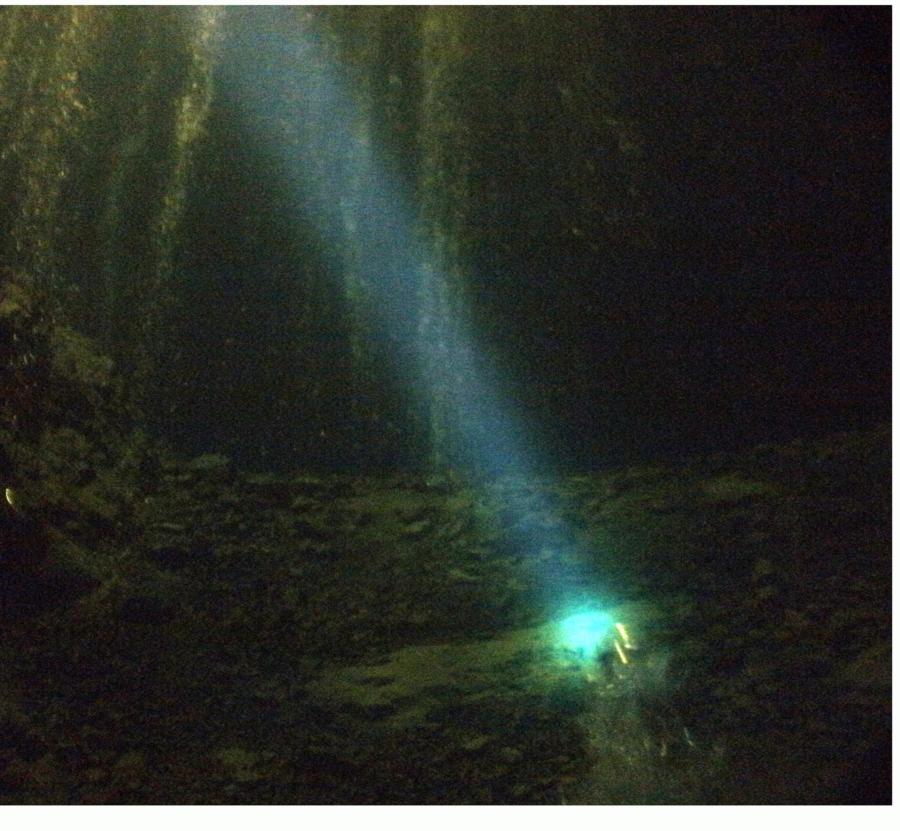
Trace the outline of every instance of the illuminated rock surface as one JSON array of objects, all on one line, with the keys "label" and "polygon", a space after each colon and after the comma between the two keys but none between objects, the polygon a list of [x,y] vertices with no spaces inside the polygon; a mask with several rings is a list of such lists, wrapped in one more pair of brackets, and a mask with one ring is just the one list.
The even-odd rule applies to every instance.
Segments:
[{"label": "illuminated rock surface", "polygon": [[[246,474],[215,453],[180,462],[131,430],[127,398],[90,342],[52,324],[30,293],[5,286],[0,305],[0,330],[6,350],[5,432],[0,434],[5,498],[1,519],[0,798],[3,802],[575,803],[884,801],[888,793],[890,709],[889,429],[837,436],[666,466],[641,466],[540,480],[507,477],[472,485],[457,477]],[[627,666],[606,641],[597,657],[583,638],[601,636],[612,621],[628,626]],[[539,544],[564,521],[571,531],[557,548]],[[33,358],[18,362],[22,343]]]},{"label": "illuminated rock surface", "polygon": [[[479,495],[459,485],[433,491],[419,477],[247,476],[208,460],[166,465],[139,511],[137,536],[116,579],[69,607],[4,626],[1,790],[4,801],[163,802],[819,802],[877,798],[890,715],[889,599],[883,578],[888,569],[887,432],[778,447],[671,468],[634,468],[566,478],[556,483],[499,482]],[[541,556],[580,559],[597,567],[596,590],[626,598],[614,616],[629,619],[639,647],[630,666],[588,664],[558,649],[558,621],[550,618],[534,569],[505,544],[504,499],[543,488],[579,529],[571,551]]]}]

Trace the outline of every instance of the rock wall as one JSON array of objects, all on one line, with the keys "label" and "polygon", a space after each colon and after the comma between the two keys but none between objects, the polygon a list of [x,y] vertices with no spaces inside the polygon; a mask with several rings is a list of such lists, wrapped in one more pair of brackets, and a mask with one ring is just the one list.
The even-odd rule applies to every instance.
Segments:
[{"label": "rock wall", "polygon": [[62,322],[62,316],[50,294],[7,272],[0,287],[0,490],[0,591],[3,617],[27,616],[113,579],[127,558],[128,541],[135,535],[134,511],[159,452],[139,426],[139,412],[121,377],[114,373],[112,361],[98,350],[97,345]]}]

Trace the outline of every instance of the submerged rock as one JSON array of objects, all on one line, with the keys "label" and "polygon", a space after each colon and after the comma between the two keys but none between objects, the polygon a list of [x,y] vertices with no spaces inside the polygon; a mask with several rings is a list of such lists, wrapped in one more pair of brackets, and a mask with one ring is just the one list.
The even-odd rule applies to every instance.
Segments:
[{"label": "submerged rock", "polygon": [[[60,719],[57,698],[72,694],[78,703],[63,720],[97,756],[83,769],[53,768],[61,780],[107,799],[116,756],[98,758],[107,744],[153,757],[134,790],[120,782],[115,793],[160,793],[184,799],[380,801],[766,801],[831,801],[890,723],[889,539],[874,512],[864,538],[848,522],[817,522],[827,496],[830,519],[859,506],[835,499],[833,487],[813,479],[774,495],[709,502],[702,491],[710,470],[700,465],[626,478],[625,496],[607,497],[604,475],[437,493],[408,485],[406,479],[310,478],[284,477],[235,474],[226,483],[193,473],[178,482],[166,475],[137,515],[145,533],[134,544],[137,563],[67,612],[34,618],[41,626],[56,625],[40,640],[9,642],[6,652],[42,650],[28,671],[5,659],[24,689],[37,689],[29,728]],[[634,623],[625,657],[601,664],[557,647],[550,605],[594,600],[601,594],[622,597]],[[553,517],[582,513],[583,523],[566,546],[546,545],[541,535],[559,532]],[[93,707],[110,719],[80,734],[79,714]],[[40,753],[66,758],[42,727]],[[743,470],[740,458],[716,461],[718,471]],[[135,725],[128,748],[120,745],[124,722]],[[523,526],[540,539],[530,548],[517,531]],[[752,481],[767,481],[757,461]],[[152,752],[142,736],[153,729]]]},{"label": "submerged rock", "polygon": [[192,473],[219,479],[226,479],[231,475],[232,469],[230,458],[224,455],[213,453],[206,453],[195,457],[189,461],[184,465],[184,469]]}]

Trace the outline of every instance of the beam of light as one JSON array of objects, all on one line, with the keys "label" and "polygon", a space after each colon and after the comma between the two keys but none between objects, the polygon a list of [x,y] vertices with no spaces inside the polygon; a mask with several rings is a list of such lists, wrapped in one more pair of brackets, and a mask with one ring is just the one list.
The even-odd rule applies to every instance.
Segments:
[{"label": "beam of light", "polygon": [[[368,300],[363,314],[376,322],[379,335],[392,344],[395,366],[429,406],[449,409],[453,428],[461,437],[461,450],[474,467],[528,473],[536,467],[528,453],[529,443],[511,407],[498,400],[499,377],[478,350],[468,313],[461,309],[451,317],[440,298],[453,294],[452,282],[435,260],[433,248],[414,199],[399,177],[378,157],[359,107],[314,36],[289,18],[280,24],[255,8],[239,18],[220,64],[221,92],[257,132],[254,138],[268,140],[279,171],[295,200],[291,208],[316,229],[332,274],[352,274],[353,283]],[[452,378],[452,390],[446,390],[448,378]]]},{"label": "beam of light", "polygon": [[[342,75],[310,32],[294,17],[254,8],[233,13],[219,64],[219,93],[266,145],[295,201],[291,208],[316,230],[332,273],[351,276],[358,295],[368,300],[364,314],[375,326],[378,336],[394,344],[395,369],[428,407],[440,409],[461,441],[465,459],[478,469],[514,471],[528,482],[540,468],[533,444],[513,406],[501,399],[502,380],[478,349],[471,316],[452,289],[453,279],[444,272],[410,189],[378,155],[366,119]],[[553,514],[537,492],[509,500],[508,508],[520,516],[513,542],[527,562],[540,563],[542,551],[560,552],[570,547],[573,536],[559,523],[547,528],[531,518]],[[586,582],[572,558],[556,557],[554,566],[537,565],[549,608],[559,611],[587,598],[572,598],[572,591],[586,593]],[[571,619],[562,626],[563,639],[590,651],[614,624],[602,615]],[[454,304],[439,301],[452,295]]]}]

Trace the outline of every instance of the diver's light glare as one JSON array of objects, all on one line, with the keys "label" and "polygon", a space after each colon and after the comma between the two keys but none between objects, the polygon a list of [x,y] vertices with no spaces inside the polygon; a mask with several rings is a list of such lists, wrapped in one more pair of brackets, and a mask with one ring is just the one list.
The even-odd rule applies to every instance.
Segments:
[{"label": "diver's light glare", "polygon": [[627,630],[624,624],[619,622],[615,624],[615,626],[619,633],[621,637],[623,645],[627,649],[632,649],[633,645],[631,641]]},{"label": "diver's light glare", "polygon": [[574,614],[564,619],[560,624],[560,642],[564,648],[581,653],[586,657],[593,657],[603,644],[609,639],[614,623],[613,619],[604,612],[591,611]]},{"label": "diver's light glare", "polygon": [[615,648],[620,659],[623,664],[628,664],[629,662],[627,655],[618,640],[615,640],[614,643]]}]

